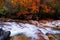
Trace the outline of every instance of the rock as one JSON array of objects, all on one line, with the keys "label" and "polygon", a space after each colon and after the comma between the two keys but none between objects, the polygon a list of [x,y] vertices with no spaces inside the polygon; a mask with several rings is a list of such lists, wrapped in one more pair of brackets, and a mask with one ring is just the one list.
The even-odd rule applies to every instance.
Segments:
[{"label": "rock", "polygon": [[21,35],[15,36],[10,38],[10,40],[31,40],[31,39],[22,34]]}]

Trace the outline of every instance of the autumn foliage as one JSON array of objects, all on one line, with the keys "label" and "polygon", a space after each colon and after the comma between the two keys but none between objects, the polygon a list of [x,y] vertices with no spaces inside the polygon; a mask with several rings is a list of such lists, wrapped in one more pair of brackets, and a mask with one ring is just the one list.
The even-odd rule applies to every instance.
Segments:
[{"label": "autumn foliage", "polygon": [[[46,13],[50,15],[51,14],[55,14],[57,9],[58,14],[60,11],[59,12],[60,8],[59,4],[60,2],[59,0],[1,0],[1,4],[4,4],[2,5],[7,7],[7,9],[5,11],[6,15],[7,14],[15,16],[13,18],[16,16],[19,17],[22,13],[22,15],[31,14],[38,14],[38,18],[39,16],[39,15],[43,13],[44,15]],[[1,10],[1,5],[0,8]]]}]

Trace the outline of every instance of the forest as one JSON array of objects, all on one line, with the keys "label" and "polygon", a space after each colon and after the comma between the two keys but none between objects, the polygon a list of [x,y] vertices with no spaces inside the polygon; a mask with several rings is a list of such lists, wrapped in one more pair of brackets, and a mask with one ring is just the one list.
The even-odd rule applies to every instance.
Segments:
[{"label": "forest", "polygon": [[[33,20],[48,19],[49,17],[50,19],[60,19],[60,0],[2,0],[0,1],[0,15],[2,15],[2,17],[6,17],[6,18],[13,18],[13,19],[33,19]],[[28,15],[29,15],[29,16]],[[28,17],[27,16],[28,16]],[[33,18],[34,18],[34,19]]]}]

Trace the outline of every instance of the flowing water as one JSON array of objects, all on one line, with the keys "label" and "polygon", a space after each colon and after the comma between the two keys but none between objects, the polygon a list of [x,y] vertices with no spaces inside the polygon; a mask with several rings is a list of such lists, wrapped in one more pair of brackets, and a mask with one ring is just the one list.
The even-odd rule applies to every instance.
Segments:
[{"label": "flowing water", "polygon": [[[3,22],[2,26],[3,25],[2,29],[6,31],[10,31],[11,32],[10,37],[12,37],[12,36],[16,36],[16,35],[22,34],[28,37],[31,37],[31,40],[35,40],[35,39],[38,39],[38,35],[39,33],[42,33],[43,35],[46,35],[47,33],[50,33],[50,34],[60,34],[60,30],[55,30],[51,28],[50,27],[53,27],[56,26],[60,24],[60,22],[58,22],[58,24],[54,24],[55,21],[51,23],[46,23],[46,24],[43,24],[38,26],[42,26],[41,28],[36,26],[37,25],[29,24],[29,23],[26,23],[24,24],[24,23],[17,23],[17,22]],[[42,28],[43,26],[50,26],[48,28]],[[45,38],[46,40],[48,39],[49,40],[48,38],[47,39]],[[54,25],[53,24],[54,24]],[[1,27],[1,26],[0,27]]]}]

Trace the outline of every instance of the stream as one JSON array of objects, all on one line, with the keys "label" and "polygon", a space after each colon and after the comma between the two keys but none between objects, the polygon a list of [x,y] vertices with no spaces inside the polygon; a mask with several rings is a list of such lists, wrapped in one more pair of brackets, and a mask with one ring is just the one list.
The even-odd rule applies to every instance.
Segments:
[{"label": "stream", "polygon": [[[38,27],[35,25],[27,23],[22,23],[18,22],[20,23],[14,22],[3,22],[2,25],[3,25],[2,29],[6,31],[10,31],[11,32],[10,37],[20,34],[24,34],[25,36],[33,38],[31,39],[33,40],[38,39],[38,34],[41,33],[44,35],[48,34],[47,33],[55,35],[56,34],[60,34],[60,30],[52,29],[57,26],[60,28],[59,25],[60,27],[59,23],[60,25],[60,21],[58,20],[56,21],[50,22],[44,23],[46,24],[42,23],[39,23]],[[49,26],[47,27],[45,29],[45,26]],[[47,38],[47,39],[45,38],[46,40],[50,40]],[[59,22],[58,23],[58,21],[59,21]],[[1,27],[1,26],[0,25],[0,27]],[[40,28],[40,26],[41,26],[41,27]],[[34,38],[36,39],[33,39]]]}]

